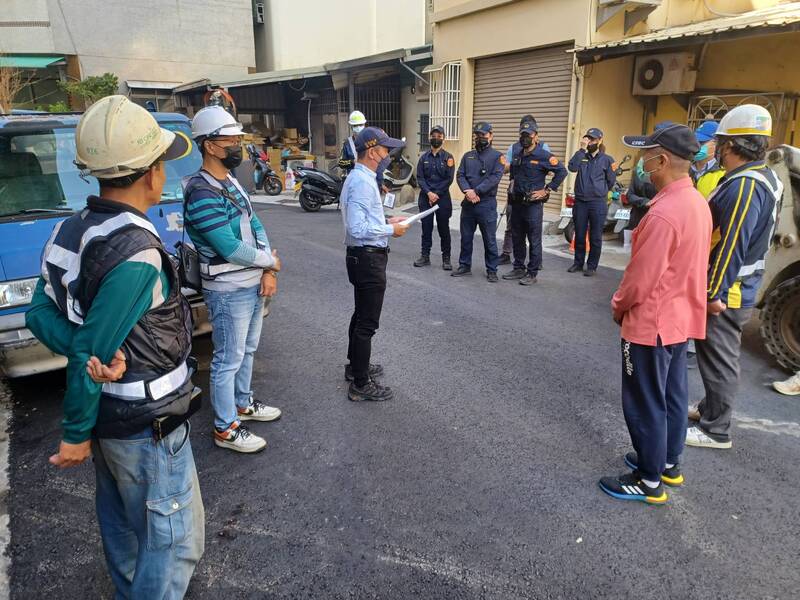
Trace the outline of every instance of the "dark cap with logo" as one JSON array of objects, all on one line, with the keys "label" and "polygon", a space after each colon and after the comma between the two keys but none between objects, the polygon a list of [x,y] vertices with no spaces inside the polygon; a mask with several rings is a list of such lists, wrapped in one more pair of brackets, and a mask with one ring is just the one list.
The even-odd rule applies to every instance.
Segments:
[{"label": "dark cap with logo", "polygon": [[361,152],[370,148],[378,146],[382,146],[391,149],[405,147],[405,141],[389,137],[383,129],[376,127],[365,127],[357,136],[355,142],[356,151]]},{"label": "dark cap with logo", "polygon": [[532,136],[533,134],[538,132],[538,125],[534,122],[526,121],[520,125],[519,131],[520,135],[526,133]]},{"label": "dark cap with logo", "polygon": [[492,132],[492,125],[488,122],[480,121],[476,122],[473,128],[473,133],[482,133],[486,134]]},{"label": "dark cap with logo", "polygon": [[691,160],[699,150],[700,146],[693,131],[684,125],[672,124],[665,127],[658,129],[648,136],[625,136],[621,139],[625,145],[632,148],[647,149],[661,147],[684,159]]},{"label": "dark cap with logo", "polygon": [[585,137],[588,137],[592,139],[599,139],[603,137],[603,131],[598,128],[590,128],[585,135]]},{"label": "dark cap with logo", "polygon": [[435,125],[430,129],[430,133],[437,133],[437,132],[443,135],[444,136],[445,135],[445,131],[442,125]]}]

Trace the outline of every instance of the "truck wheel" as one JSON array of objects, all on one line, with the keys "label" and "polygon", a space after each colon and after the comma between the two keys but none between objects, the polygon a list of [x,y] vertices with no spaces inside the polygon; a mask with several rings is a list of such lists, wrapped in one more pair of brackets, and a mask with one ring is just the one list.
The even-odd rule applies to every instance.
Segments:
[{"label": "truck wheel", "polygon": [[314,196],[309,194],[305,191],[301,191],[299,197],[299,201],[301,206],[305,211],[310,212],[316,212],[320,210],[321,204]]},{"label": "truck wheel", "polygon": [[794,277],[780,284],[767,296],[761,314],[761,322],[760,333],[767,350],[781,366],[792,371],[800,371],[800,277]]},{"label": "truck wheel", "polygon": [[568,244],[571,244],[574,238],[575,232],[575,228],[574,224],[571,220],[564,229],[563,232],[565,239]]}]

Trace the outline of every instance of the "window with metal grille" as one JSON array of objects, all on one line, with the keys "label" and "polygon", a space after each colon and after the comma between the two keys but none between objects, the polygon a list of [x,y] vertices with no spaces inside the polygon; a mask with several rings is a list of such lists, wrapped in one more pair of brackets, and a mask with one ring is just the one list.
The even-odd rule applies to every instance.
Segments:
[{"label": "window with metal grille", "polygon": [[460,113],[460,80],[461,66],[460,62],[451,62],[445,64],[439,69],[430,72],[429,110],[430,120],[444,127],[446,139],[455,140],[459,139]]},{"label": "window with metal grille", "polygon": [[419,120],[419,146],[421,151],[425,151],[430,148],[429,137],[430,125],[429,114],[421,114]]}]

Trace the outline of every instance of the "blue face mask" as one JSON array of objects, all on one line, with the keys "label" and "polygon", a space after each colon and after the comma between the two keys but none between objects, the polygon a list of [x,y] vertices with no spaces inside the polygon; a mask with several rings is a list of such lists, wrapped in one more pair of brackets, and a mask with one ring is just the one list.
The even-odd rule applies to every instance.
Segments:
[{"label": "blue face mask", "polygon": [[638,161],[635,167],[635,171],[637,176],[639,180],[645,183],[651,183],[650,178],[650,174],[645,172],[643,167],[644,161],[643,157],[638,160]]},{"label": "blue face mask", "polygon": [[703,161],[709,158],[709,148],[707,143],[701,146],[699,151],[693,158],[694,161],[697,162]]}]

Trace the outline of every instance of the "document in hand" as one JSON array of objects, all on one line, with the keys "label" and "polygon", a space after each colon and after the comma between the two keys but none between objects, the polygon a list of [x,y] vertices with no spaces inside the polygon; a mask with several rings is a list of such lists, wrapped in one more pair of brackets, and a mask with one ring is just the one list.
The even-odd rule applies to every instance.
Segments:
[{"label": "document in hand", "polygon": [[434,205],[433,207],[410,217],[401,222],[404,225],[409,225],[426,217],[432,214],[439,209],[439,205]]}]

